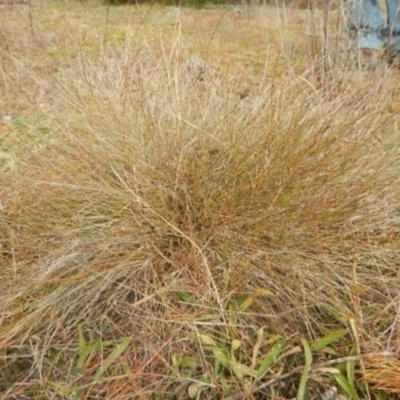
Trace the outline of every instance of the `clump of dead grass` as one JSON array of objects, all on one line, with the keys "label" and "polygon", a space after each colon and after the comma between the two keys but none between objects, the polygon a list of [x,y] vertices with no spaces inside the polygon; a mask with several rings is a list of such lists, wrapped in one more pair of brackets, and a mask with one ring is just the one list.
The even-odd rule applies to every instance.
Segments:
[{"label": "clump of dead grass", "polygon": [[[345,353],[356,343],[358,351],[378,351],[394,345],[394,333],[388,341],[384,333],[395,328],[395,300],[398,295],[399,160],[395,134],[384,114],[385,90],[373,85],[367,99],[354,93],[318,92],[308,76],[258,82],[248,97],[241,99],[235,88],[235,79],[221,75],[216,67],[206,80],[194,83],[188,78],[182,54],[169,53],[159,60],[128,47],[122,51],[105,50],[97,60],[84,55],[76,65],[59,73],[53,83],[52,99],[45,112],[60,124],[46,141],[20,155],[0,173],[7,186],[1,188],[2,301],[0,344],[2,350],[3,391],[8,397],[23,392],[35,396],[76,396],[80,398],[152,398],[170,398],[191,381],[202,382],[204,398],[218,398],[243,390],[247,383],[234,371],[218,373],[206,345],[225,346],[238,340],[241,347],[240,363],[257,369],[273,337],[296,341],[299,337],[312,341],[339,329],[348,327],[353,341],[341,342]],[[294,383],[280,388],[283,395],[293,396]],[[324,387],[330,382],[315,381]]]}]

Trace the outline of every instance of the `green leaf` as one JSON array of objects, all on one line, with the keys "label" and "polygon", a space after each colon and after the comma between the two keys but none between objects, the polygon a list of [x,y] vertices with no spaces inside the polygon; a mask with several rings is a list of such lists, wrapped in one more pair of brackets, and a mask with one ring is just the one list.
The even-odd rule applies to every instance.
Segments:
[{"label": "green leaf", "polygon": [[182,367],[189,368],[196,368],[199,364],[198,360],[194,358],[190,358],[190,357],[182,360],[181,365]]},{"label": "green leaf", "polygon": [[388,398],[388,393],[386,391],[382,390],[378,390],[377,393],[379,400],[387,400]]},{"label": "green leaf", "polygon": [[332,356],[338,358],[336,357],[340,357],[340,353],[334,349],[328,346],[323,349],[323,350],[325,354],[328,354]]},{"label": "green leaf", "polygon": [[186,303],[194,305],[199,305],[199,303],[197,299],[187,292],[185,291],[178,291],[178,294],[181,299]]},{"label": "green leaf", "polygon": [[84,348],[80,354],[78,361],[76,365],[77,368],[82,368],[89,357],[94,350],[100,345],[100,341],[99,340],[95,340],[89,344]]},{"label": "green leaf", "polygon": [[301,339],[305,354],[305,365],[300,381],[297,396],[297,400],[302,400],[306,399],[306,387],[308,379],[309,371],[311,367],[313,358],[312,359],[312,355],[310,347],[308,343],[305,339]]},{"label": "green leaf", "polygon": [[235,375],[238,379],[242,380],[244,375],[247,376],[256,377],[257,374],[256,371],[249,367],[234,360],[229,361],[229,366],[231,370]]},{"label": "green leaf", "polygon": [[226,397],[230,394],[231,390],[231,388],[227,381],[226,377],[224,375],[220,375],[220,382],[222,389],[224,397]]},{"label": "green leaf", "polygon": [[266,289],[262,288],[258,288],[252,292],[250,296],[248,296],[246,300],[240,305],[240,311],[244,312],[245,311],[251,306],[258,297],[263,296],[273,296],[272,292]]},{"label": "green leaf", "polygon": [[356,362],[354,361],[347,361],[346,364],[346,372],[347,378],[351,387],[354,387],[355,379],[355,366]]},{"label": "green leaf", "polygon": [[213,352],[214,356],[219,363],[226,368],[229,368],[229,360],[225,351],[222,349],[218,347],[212,347],[209,349]]},{"label": "green leaf", "polygon": [[360,400],[359,396],[354,388],[344,376],[340,374],[335,374],[333,375],[336,381],[345,392],[354,400]]},{"label": "green leaf", "polygon": [[79,346],[79,354],[81,355],[85,349],[87,345],[86,342],[82,329],[82,327],[80,324],[78,327]]},{"label": "green leaf", "polygon": [[131,339],[125,339],[125,340],[117,345],[107,357],[104,361],[103,363],[96,372],[94,376],[94,381],[97,381],[107,370],[125,350],[131,342]]},{"label": "green leaf", "polygon": [[218,347],[217,346],[217,344],[213,338],[207,335],[203,334],[199,334],[199,336],[200,340],[203,345],[212,346]]},{"label": "green leaf", "polygon": [[342,329],[333,332],[322,338],[315,341],[311,344],[311,349],[314,351],[320,350],[328,346],[333,342],[348,334],[349,333],[348,329]]},{"label": "green leaf", "polygon": [[338,309],[334,307],[327,305],[321,305],[322,308],[325,309],[332,314],[340,321],[347,321],[352,318],[354,316],[348,313],[338,311]]},{"label": "green leaf", "polygon": [[274,364],[277,358],[280,354],[282,350],[284,344],[284,340],[282,340],[275,343],[275,344],[269,351],[265,356],[257,370],[257,379],[261,379],[263,377],[270,367],[270,366]]},{"label": "green leaf", "polygon": [[242,308],[241,307],[249,297],[251,295],[247,294],[241,294],[231,301],[229,305],[229,309],[233,311],[238,311]]},{"label": "green leaf", "polygon": [[238,350],[241,346],[241,341],[237,339],[234,339],[231,343],[231,347],[232,351]]},{"label": "green leaf", "polygon": [[353,295],[363,294],[371,290],[370,289],[370,288],[363,286],[357,286],[349,291]]},{"label": "green leaf", "polygon": [[349,322],[352,329],[355,340],[356,347],[356,351],[359,355],[360,351],[359,336],[357,324],[356,320],[353,318],[349,318],[348,322]]}]

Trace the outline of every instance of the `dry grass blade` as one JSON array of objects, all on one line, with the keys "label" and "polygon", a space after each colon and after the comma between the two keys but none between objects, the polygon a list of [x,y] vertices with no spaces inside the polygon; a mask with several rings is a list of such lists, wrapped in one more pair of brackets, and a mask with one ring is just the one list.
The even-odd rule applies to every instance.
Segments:
[{"label": "dry grass blade", "polygon": [[[59,1],[49,8],[58,17],[60,8],[67,16],[62,24],[42,15],[34,40],[24,30],[19,38],[11,34],[20,16],[12,10],[8,21],[3,18],[1,61],[3,103],[12,110],[0,127],[3,156],[0,160],[0,304],[0,393],[9,399],[22,395],[28,398],[132,398],[171,398],[178,389],[195,391],[206,400],[223,398],[246,390],[248,378],[263,391],[274,384],[277,374],[291,379],[278,396],[293,398],[304,359],[288,345],[301,336],[310,344],[314,361],[326,367],[329,354],[340,360],[356,342],[361,353],[396,347],[396,308],[400,277],[398,251],[400,240],[398,132],[393,117],[390,88],[381,83],[346,87],[342,84],[317,90],[312,68],[296,75],[297,61],[290,73],[269,80],[257,70],[245,79],[226,59],[203,58],[207,72],[194,82],[188,75],[187,61],[192,55],[192,46],[201,46],[191,24],[167,26],[160,39],[160,22],[154,21],[165,11],[156,8],[147,25],[142,23],[147,7],[109,7],[106,46],[98,40],[104,36],[104,26],[98,27],[105,14],[95,13],[85,3],[61,5]],[[218,28],[250,33],[265,27],[256,17],[252,23],[234,15],[235,24],[218,17]],[[56,39],[46,40],[39,33],[42,26],[57,29]],[[212,22],[214,10],[189,15]],[[239,94],[238,80],[252,88],[246,97]],[[82,24],[82,9],[94,19]],[[391,326],[391,337],[384,335]],[[189,39],[180,36],[184,30]]]},{"label": "dry grass blade", "polygon": [[400,393],[400,362],[398,357],[383,357],[378,355],[373,357],[368,357],[365,362],[365,366],[366,370],[364,378],[366,382],[376,389],[383,390],[388,393]]}]

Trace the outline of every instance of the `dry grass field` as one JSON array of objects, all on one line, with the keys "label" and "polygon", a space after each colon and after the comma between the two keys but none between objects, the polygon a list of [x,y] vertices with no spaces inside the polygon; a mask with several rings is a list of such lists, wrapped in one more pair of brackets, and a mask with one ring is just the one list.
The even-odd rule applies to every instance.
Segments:
[{"label": "dry grass field", "polygon": [[150,5],[108,6],[96,1],[33,0],[27,4],[0,6],[0,399],[108,399],[112,400],[173,399],[321,399],[398,399],[400,392],[400,199],[399,70],[391,69],[382,61],[375,72],[360,71],[348,46],[341,8],[333,4],[328,13],[319,8],[311,12],[293,5],[230,6],[195,9]]}]

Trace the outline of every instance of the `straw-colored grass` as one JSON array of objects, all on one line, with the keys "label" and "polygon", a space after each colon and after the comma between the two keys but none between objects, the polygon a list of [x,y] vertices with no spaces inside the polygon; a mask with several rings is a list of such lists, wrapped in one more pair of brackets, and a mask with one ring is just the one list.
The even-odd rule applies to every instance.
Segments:
[{"label": "straw-colored grass", "polygon": [[[3,125],[0,179],[0,303],[0,399],[185,399],[304,398],[317,395],[339,399],[338,390],[350,398],[394,398],[400,380],[396,358],[398,347],[399,245],[399,138],[395,113],[398,101],[391,85],[396,79],[392,72],[374,76],[341,71],[342,82],[329,80],[322,87],[316,63],[311,69],[292,58],[287,60],[289,75],[274,77],[270,73],[224,66],[224,52],[205,61],[197,56],[197,39],[176,30],[159,37],[110,39],[96,42],[78,32],[57,32],[63,43],[42,42],[37,51],[55,59],[39,65],[26,32],[29,48],[19,49],[12,21],[1,38],[9,47],[2,47],[4,107],[17,111]],[[58,4],[49,9],[57,17],[61,9],[75,17],[87,11],[89,31],[95,28],[85,4]],[[51,25],[55,20],[38,16],[32,22]],[[16,109],[18,92],[26,106]],[[23,77],[30,91],[17,86]],[[112,38],[112,24],[107,34]]]}]

